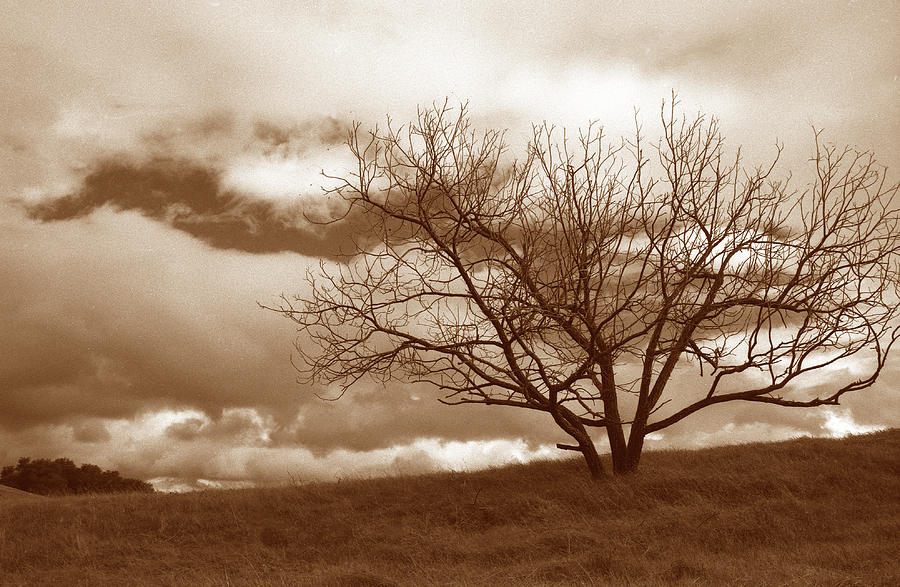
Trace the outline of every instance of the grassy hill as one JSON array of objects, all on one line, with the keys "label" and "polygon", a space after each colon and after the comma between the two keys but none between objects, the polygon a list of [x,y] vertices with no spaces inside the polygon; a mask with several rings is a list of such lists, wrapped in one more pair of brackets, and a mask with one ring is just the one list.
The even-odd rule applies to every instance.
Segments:
[{"label": "grassy hill", "polygon": [[839,440],[808,439],[702,450],[647,453],[637,476],[591,483],[580,461],[531,464],[469,474],[445,474],[268,489],[217,491],[188,494],[131,494],[0,501],[0,584],[143,585],[417,585],[440,584],[479,585],[900,585],[900,429]]},{"label": "grassy hill", "polygon": [[0,503],[10,501],[8,500],[29,499],[40,499],[42,496],[27,492],[11,487],[0,485]]}]

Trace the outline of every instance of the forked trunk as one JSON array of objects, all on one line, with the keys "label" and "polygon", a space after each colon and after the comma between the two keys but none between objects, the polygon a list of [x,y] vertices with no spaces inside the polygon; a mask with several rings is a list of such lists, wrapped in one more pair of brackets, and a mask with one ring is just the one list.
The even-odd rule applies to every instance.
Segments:
[{"label": "forked trunk", "polygon": [[633,439],[629,442],[628,451],[628,459],[631,471],[636,470],[639,464],[643,447],[644,437],[643,435]]},{"label": "forked trunk", "polygon": [[[607,422],[606,430],[611,452],[611,457],[614,475],[618,475],[629,471],[628,464],[628,451],[618,406],[614,372],[611,359],[607,356],[601,363],[601,379],[599,386],[604,406],[604,411]],[[595,384],[599,383],[594,379]]]},{"label": "forked trunk", "polygon": [[[636,445],[626,444],[620,427],[607,430],[610,442],[613,475],[626,475],[636,472],[640,459],[643,437]],[[586,443],[579,442],[578,446],[566,447],[560,444],[560,448],[566,448],[581,452],[588,467],[592,479],[597,480],[605,477],[601,459],[592,441],[588,438]]]},{"label": "forked trunk", "polygon": [[607,432],[610,446],[613,469],[613,473],[617,475],[630,472],[628,465],[628,449],[621,423],[607,426]]},{"label": "forked trunk", "polygon": [[637,455],[637,459],[634,458],[628,446],[620,429],[618,438],[614,438],[611,434],[609,438],[614,475],[623,475],[635,472],[637,468],[640,454]]},{"label": "forked trunk", "polygon": [[[641,436],[636,444],[626,444],[620,428],[613,428],[613,432],[610,436],[611,456],[614,475],[624,475],[636,472],[640,459],[643,440]],[[558,448],[580,452],[584,458],[592,479],[597,480],[605,478],[602,461],[590,436],[586,434],[578,437],[578,445],[571,445],[557,444]],[[618,439],[614,438],[617,431],[620,435]]]},{"label": "forked trunk", "polygon": [[646,420],[638,420],[633,423],[629,436],[627,447],[627,453],[625,457],[625,467],[622,472],[625,473],[635,473],[639,465],[644,443]]}]

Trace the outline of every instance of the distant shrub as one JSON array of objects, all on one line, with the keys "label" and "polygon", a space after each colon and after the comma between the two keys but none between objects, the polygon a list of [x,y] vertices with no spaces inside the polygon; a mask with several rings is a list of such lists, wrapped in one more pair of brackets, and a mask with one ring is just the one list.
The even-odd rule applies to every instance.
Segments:
[{"label": "distant shrub", "polygon": [[103,470],[94,464],[83,464],[78,468],[70,459],[60,458],[55,460],[21,457],[15,466],[5,466],[0,471],[0,484],[41,495],[57,495],[93,493],[140,492],[154,492],[151,484],[137,479],[123,478],[117,471]]}]

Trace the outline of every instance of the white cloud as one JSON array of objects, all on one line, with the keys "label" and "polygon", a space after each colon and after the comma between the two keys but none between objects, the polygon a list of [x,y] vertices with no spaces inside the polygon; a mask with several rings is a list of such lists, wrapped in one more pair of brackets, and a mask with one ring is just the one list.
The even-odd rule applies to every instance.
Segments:
[{"label": "white cloud", "polygon": [[825,412],[826,419],[821,427],[829,437],[840,438],[850,435],[865,434],[885,430],[886,426],[872,425],[863,425],[856,423],[851,412],[847,410],[840,412],[834,409],[831,409]]},{"label": "white cloud", "polygon": [[343,147],[311,153],[302,157],[293,157],[287,158],[278,156],[252,155],[243,156],[228,164],[222,178],[223,188],[250,194],[261,198],[291,203],[299,202],[301,197],[304,202],[321,195],[324,190],[334,186],[337,182],[326,177],[322,173],[334,176],[346,176],[351,162]]},{"label": "white cloud", "polygon": [[[436,471],[472,471],[510,463],[521,463],[563,457],[564,453],[549,445],[532,446],[520,439],[499,439],[479,441],[447,441],[436,438],[419,438],[410,443],[370,450],[337,449],[319,455],[303,447],[252,445],[241,430],[228,430],[228,413],[215,423],[205,415],[192,410],[163,410],[143,415],[133,421],[107,422],[110,437],[103,446],[95,443],[83,448],[80,454],[89,460],[95,455],[116,455],[128,461],[161,490],[178,491],[216,487],[236,487],[251,484],[282,484],[292,481],[330,481],[346,478],[415,474]],[[266,440],[276,424],[251,410],[243,410],[242,414],[256,424],[260,440]],[[173,426],[193,423],[198,436],[174,438],[169,432]]]},{"label": "white cloud", "polygon": [[[783,425],[766,423],[761,421],[741,424],[729,422],[717,430],[709,429],[698,430],[693,434],[684,436],[666,447],[689,448],[699,448],[755,442],[763,440],[772,442],[800,437],[809,435],[801,428]],[[662,438],[657,446],[666,444]]]}]

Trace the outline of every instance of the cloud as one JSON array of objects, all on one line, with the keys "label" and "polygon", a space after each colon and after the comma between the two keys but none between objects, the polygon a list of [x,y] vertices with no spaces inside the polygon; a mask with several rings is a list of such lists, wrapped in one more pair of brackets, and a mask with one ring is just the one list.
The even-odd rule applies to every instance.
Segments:
[{"label": "cloud", "polygon": [[180,441],[189,441],[198,437],[203,429],[205,425],[204,419],[194,417],[173,423],[165,429],[165,434],[175,440]]},{"label": "cloud", "polygon": [[833,409],[826,412],[826,420],[822,426],[829,436],[841,438],[853,434],[865,434],[884,430],[886,426],[870,425],[862,425],[856,422],[851,412],[848,410],[838,411]]},{"label": "cloud", "polygon": [[227,416],[218,424],[192,410],[147,412],[131,420],[109,420],[105,422],[106,437],[86,442],[77,440],[78,428],[65,425],[42,425],[11,435],[0,427],[0,464],[12,463],[20,456],[29,455],[35,458],[65,456],[79,463],[92,463],[119,471],[128,476],[151,480],[158,490],[181,490],[279,484],[291,482],[332,481],[344,478],[415,474],[439,471],[475,470],[508,463],[524,463],[533,460],[570,456],[547,444],[534,444],[515,437],[493,437],[482,440],[453,441],[433,436],[420,436],[408,442],[396,442],[365,450],[338,448],[316,453],[305,447],[248,442],[244,431],[236,435],[225,433],[221,426],[233,425],[234,420]]},{"label": "cloud", "polygon": [[304,404],[294,421],[285,423],[271,434],[273,443],[281,445],[301,445],[318,456],[338,447],[356,452],[380,449],[393,444],[406,444],[422,437],[436,437],[454,441],[487,440],[500,437],[519,438],[532,445],[562,441],[566,438],[547,415],[535,412],[482,406],[447,406],[436,401],[441,392],[429,388],[419,389],[397,382],[386,387],[356,388],[336,402],[316,402]]},{"label": "cloud", "polygon": [[[25,455],[82,459],[138,477],[165,477],[186,487],[242,485],[253,479],[282,481],[289,470],[312,479],[395,470],[425,471],[448,463],[504,461],[521,450],[534,455],[561,438],[551,421],[511,409],[441,407],[430,392],[402,385],[361,387],[337,404],[319,402],[308,387],[297,385],[288,360],[294,325],[255,306],[302,288],[305,269],[364,235],[365,219],[353,217],[326,227],[307,222],[303,215],[327,216],[339,207],[321,196],[319,172],[346,168],[345,121],[359,118],[367,126],[390,115],[400,124],[415,117],[415,107],[445,97],[470,101],[476,125],[508,129],[512,149],[523,148],[532,121],[550,120],[576,126],[597,118],[614,136],[631,130],[632,106],[639,106],[650,136],[660,100],[678,89],[688,113],[698,108],[720,117],[730,145],[745,144],[750,164],[766,159],[776,136],[798,151],[785,167],[794,170],[809,156],[810,124],[826,127],[827,139],[874,149],[890,166],[898,164],[898,3],[737,3],[698,7],[680,2],[527,4],[513,11],[499,3],[368,4],[175,2],[129,6],[98,0],[89,11],[76,3],[18,3],[0,19],[0,72],[6,83],[0,97],[0,363],[0,463]],[[826,413],[736,404],[701,412],[660,434],[675,446],[825,431]],[[852,415],[854,426],[897,425],[900,397],[886,384],[849,397],[831,426]],[[893,382],[898,369],[890,365],[883,378]]]},{"label": "cloud", "polygon": [[323,146],[342,145],[348,136],[349,126],[332,117],[327,117],[320,120],[285,125],[266,120],[259,120],[255,122],[253,129],[254,137],[260,141],[265,147],[262,152],[267,155],[279,154],[283,156],[315,150]]},{"label": "cloud", "polygon": [[[136,211],[149,218],[191,235],[216,248],[263,254],[289,251],[317,258],[339,258],[342,252],[349,252],[352,236],[362,233],[361,217],[351,215],[329,224],[312,223],[306,220],[300,205],[283,205],[223,189],[219,170],[188,160],[155,159],[139,163],[129,163],[118,160],[101,160],[85,178],[75,193],[27,206],[29,217],[45,222],[79,219],[105,206],[120,211]],[[324,217],[320,205],[309,207],[312,217]],[[333,217],[339,217],[343,212],[335,205],[326,209]]]},{"label": "cloud", "polygon": [[211,249],[186,234],[132,212],[116,212],[104,207],[88,216],[66,222],[40,224],[26,220],[18,209],[5,206],[0,233],[0,270],[8,287],[0,289],[0,378],[5,393],[0,394],[0,425],[23,428],[45,422],[61,422],[81,416],[129,417],[148,408],[165,404],[196,406],[215,414],[224,407],[260,405],[294,414],[287,407],[296,406],[298,394],[288,359],[292,328],[284,319],[258,309],[256,302],[297,287],[296,271],[304,259],[295,255],[269,255],[249,264],[247,254]]},{"label": "cloud", "polygon": [[[889,364],[880,381],[871,388],[843,396],[840,406],[826,406],[815,408],[791,408],[747,402],[729,402],[705,408],[670,427],[653,434],[647,445],[652,448],[689,448],[770,440],[778,440],[804,436],[837,436],[843,433],[860,433],[895,426],[900,422],[900,398],[890,382],[896,379],[898,367],[894,364]],[[686,390],[675,388],[672,397],[682,395]],[[695,391],[688,385],[687,390]]]},{"label": "cloud", "polygon": [[[456,440],[519,437],[533,443],[558,441],[553,424],[515,410],[450,408],[435,401],[438,394],[397,383],[384,388],[371,385],[353,390],[342,402],[321,402],[313,393],[316,389],[297,384],[289,358],[292,339],[300,335],[289,321],[257,307],[257,301],[269,302],[280,293],[303,289],[303,271],[314,260],[288,253],[261,255],[211,248],[190,235],[134,211],[116,211],[107,205],[69,221],[40,223],[27,220],[19,207],[6,206],[0,222],[0,271],[7,285],[0,291],[0,428],[23,437],[46,426],[69,426],[69,437],[51,444],[60,456],[80,445],[106,448],[111,458],[129,454],[116,443],[123,421],[138,427],[144,414],[167,409],[190,410],[190,417],[159,423],[160,432],[174,447],[195,441],[230,443],[306,449],[318,456],[339,449],[366,452],[429,436]],[[114,440],[102,442],[104,426]]]},{"label": "cloud", "polygon": [[111,440],[111,436],[102,421],[94,420],[83,422],[73,427],[73,440],[80,443],[87,443],[91,444],[105,442]]},{"label": "cloud", "polygon": [[187,417],[176,421],[164,428],[164,435],[179,441],[191,441],[199,439],[204,439],[229,443],[235,443],[245,446],[264,446],[272,444],[270,437],[273,431],[278,425],[272,416],[264,417],[256,410],[252,408],[224,408],[217,419],[213,420],[205,414],[191,414]]},{"label": "cloud", "polygon": [[[110,149],[82,146],[82,159],[76,172],[68,172],[70,186],[58,196],[58,191],[46,187],[44,195],[17,196],[33,220],[52,222],[80,219],[104,207],[117,211],[132,211],[186,233],[215,248],[261,254],[292,252],[315,258],[340,258],[343,253],[352,251],[352,238],[366,244],[365,219],[355,210],[349,213],[338,197],[326,197],[322,185],[329,182],[322,173],[344,175],[350,164],[349,153],[345,145],[349,124],[327,117],[292,122],[250,118],[222,110],[202,116],[168,118],[131,130],[133,137]],[[66,122],[66,113],[56,124],[56,133],[91,145],[94,141],[91,122],[79,119]],[[109,125],[109,119],[103,118],[99,125]]]}]

